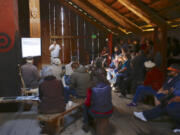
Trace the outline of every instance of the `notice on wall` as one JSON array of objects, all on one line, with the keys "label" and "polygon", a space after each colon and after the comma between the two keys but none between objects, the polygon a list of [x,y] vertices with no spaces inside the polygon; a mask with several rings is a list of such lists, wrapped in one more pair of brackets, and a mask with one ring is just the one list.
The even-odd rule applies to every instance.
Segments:
[{"label": "notice on wall", "polygon": [[41,39],[39,38],[22,38],[21,41],[22,55],[23,59],[24,58],[31,56],[32,57],[41,56]]}]

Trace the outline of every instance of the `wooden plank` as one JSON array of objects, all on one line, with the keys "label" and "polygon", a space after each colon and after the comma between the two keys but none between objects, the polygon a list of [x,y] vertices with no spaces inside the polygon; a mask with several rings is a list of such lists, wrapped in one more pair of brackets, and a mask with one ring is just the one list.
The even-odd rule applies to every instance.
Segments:
[{"label": "wooden plank", "polygon": [[69,109],[61,113],[51,114],[40,114],[38,118],[38,120],[43,120],[48,121],[52,119],[56,119],[59,118],[60,119],[64,117],[64,115],[65,115],[80,107],[82,106],[84,102],[82,101],[78,102],[80,103],[76,103],[78,104]]},{"label": "wooden plank", "polygon": [[166,24],[165,20],[158,15],[158,14],[153,11],[147,6],[144,4],[139,0],[118,0],[118,2],[120,2],[122,4],[128,9],[138,16],[147,23],[150,24],[154,25],[158,25],[160,27],[164,27]]},{"label": "wooden plank", "polygon": [[101,1],[99,0],[86,0],[90,3],[103,12],[114,20],[120,24],[118,25],[123,25],[126,29],[138,34],[142,34],[142,32],[141,28],[129,20],[125,17],[121,15],[116,11],[112,8],[107,5]]}]

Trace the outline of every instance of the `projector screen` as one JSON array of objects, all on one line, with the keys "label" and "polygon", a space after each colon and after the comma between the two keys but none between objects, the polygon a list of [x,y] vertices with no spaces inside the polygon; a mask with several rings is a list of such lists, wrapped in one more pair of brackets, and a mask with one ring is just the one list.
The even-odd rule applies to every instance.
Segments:
[{"label": "projector screen", "polygon": [[41,56],[41,39],[39,38],[21,38],[21,43],[22,53],[22,57],[24,58],[30,56],[32,57]]}]

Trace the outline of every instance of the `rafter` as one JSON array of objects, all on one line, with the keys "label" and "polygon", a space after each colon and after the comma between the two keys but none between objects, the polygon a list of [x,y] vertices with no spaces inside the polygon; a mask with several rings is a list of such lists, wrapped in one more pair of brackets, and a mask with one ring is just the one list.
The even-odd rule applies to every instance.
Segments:
[{"label": "rafter", "polygon": [[118,0],[118,2],[119,2],[123,5],[128,9],[138,16],[147,23],[153,25],[159,25],[157,26],[162,27],[166,26],[166,21],[153,11],[147,6],[144,4],[139,0]]},{"label": "rafter", "polygon": [[64,0],[59,0],[59,1],[62,5],[67,7],[74,12],[78,14],[82,17],[84,18],[82,19],[84,19],[88,22],[89,22],[100,29],[107,32],[107,30],[101,25],[96,22],[96,23],[87,16],[82,13],[71,5],[69,4]]},{"label": "rafter", "polygon": [[141,28],[129,20],[125,17],[121,15],[115,10],[104,3],[100,0],[86,0],[90,3],[103,12],[114,20],[120,24],[118,25],[122,25],[127,29],[133,32],[138,34],[142,34],[142,32]]},{"label": "rafter", "polygon": [[[151,6],[157,2],[161,1],[159,0],[156,0],[152,1],[152,2],[147,5],[150,6]],[[129,11],[127,13],[123,14],[125,16],[133,12]]]},{"label": "rafter", "polygon": [[82,9],[95,18],[99,21],[101,22],[109,28],[112,29],[110,28],[114,28],[117,26],[115,25],[106,19],[106,18],[99,14],[95,11],[93,10],[85,4],[79,0],[70,0],[77,5]]},{"label": "rafter", "polygon": [[79,0],[70,0],[77,5],[83,10],[87,12],[87,13],[95,18],[100,22],[106,26],[114,32],[120,33],[123,34],[127,34],[127,33],[123,31],[126,31],[122,29],[122,30],[116,28],[119,26],[117,26],[104,17],[100,14],[95,11],[89,7],[84,3]]}]

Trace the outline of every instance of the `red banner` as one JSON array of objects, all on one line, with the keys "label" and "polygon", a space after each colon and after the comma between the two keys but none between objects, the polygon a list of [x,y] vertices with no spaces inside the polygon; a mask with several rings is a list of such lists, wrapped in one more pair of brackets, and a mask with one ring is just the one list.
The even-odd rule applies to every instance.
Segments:
[{"label": "red banner", "polygon": [[17,29],[18,25],[17,10],[18,12],[17,5],[17,0],[1,0],[0,5],[0,53],[4,52],[8,52],[9,51],[13,48],[15,39],[15,33]]}]

